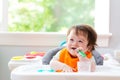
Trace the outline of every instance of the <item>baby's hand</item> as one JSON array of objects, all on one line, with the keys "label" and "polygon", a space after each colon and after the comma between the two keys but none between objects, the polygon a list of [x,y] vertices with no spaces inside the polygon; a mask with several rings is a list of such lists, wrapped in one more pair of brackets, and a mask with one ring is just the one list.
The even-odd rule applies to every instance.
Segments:
[{"label": "baby's hand", "polygon": [[71,67],[64,63],[57,61],[59,60],[55,60],[50,62],[50,67],[56,71],[57,72],[73,72],[73,71],[72,67]]},{"label": "baby's hand", "polygon": [[65,64],[64,65],[62,69],[62,72],[73,72],[73,69],[69,66]]},{"label": "baby's hand", "polygon": [[79,53],[79,51],[83,51],[83,49],[84,48],[80,47],[76,49],[74,53],[78,56],[77,57],[81,56]]},{"label": "baby's hand", "polygon": [[83,61],[89,61],[89,58],[88,60],[87,56],[82,50],[78,49],[77,50],[77,55],[80,61],[82,60]]},{"label": "baby's hand", "polygon": [[83,51],[79,50],[77,52],[80,56],[85,57],[86,57],[86,55]]}]

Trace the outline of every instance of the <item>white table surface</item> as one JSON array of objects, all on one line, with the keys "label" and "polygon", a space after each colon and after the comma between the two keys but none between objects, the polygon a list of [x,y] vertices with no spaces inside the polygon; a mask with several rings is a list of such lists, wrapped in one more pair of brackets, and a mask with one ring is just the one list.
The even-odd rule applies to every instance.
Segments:
[{"label": "white table surface", "polygon": [[83,72],[85,73],[81,72],[66,73],[48,72],[38,72],[38,71],[41,67],[38,63],[36,66],[36,64],[34,65],[27,65],[21,66],[15,69],[11,72],[11,80],[120,80],[120,67],[110,66],[97,66],[96,71],[94,72]]}]

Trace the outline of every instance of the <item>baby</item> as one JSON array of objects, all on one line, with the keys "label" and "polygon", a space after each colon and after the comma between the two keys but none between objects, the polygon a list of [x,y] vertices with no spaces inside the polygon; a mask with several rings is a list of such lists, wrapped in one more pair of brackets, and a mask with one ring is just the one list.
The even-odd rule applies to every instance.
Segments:
[{"label": "baby", "polygon": [[[78,71],[77,66],[77,62],[80,61],[90,61],[91,65],[91,71],[95,71],[95,61],[93,56],[91,52],[95,49],[97,37],[97,33],[95,31],[90,25],[82,24],[80,25],[73,26],[68,30],[67,35],[67,37],[66,42],[67,40],[66,47],[61,50],[54,56],[50,62],[50,64],[51,68],[59,72],[59,71],[66,72],[76,72]],[[78,51],[80,51],[84,52],[86,56],[84,57],[82,57],[79,53],[78,55]]]}]

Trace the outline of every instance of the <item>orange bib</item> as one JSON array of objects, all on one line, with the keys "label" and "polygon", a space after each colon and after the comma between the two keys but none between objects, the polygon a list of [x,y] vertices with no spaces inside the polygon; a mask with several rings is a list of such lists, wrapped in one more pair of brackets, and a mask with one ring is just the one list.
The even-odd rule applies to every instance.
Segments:
[{"label": "orange bib", "polygon": [[[70,56],[70,54],[66,48],[63,48],[60,52],[60,54],[59,61],[68,65],[73,68],[73,71],[76,72],[77,72],[77,63],[79,60],[79,58],[78,57],[74,58]],[[87,51],[85,54],[86,54],[89,59],[93,56],[92,55],[91,53]]]}]

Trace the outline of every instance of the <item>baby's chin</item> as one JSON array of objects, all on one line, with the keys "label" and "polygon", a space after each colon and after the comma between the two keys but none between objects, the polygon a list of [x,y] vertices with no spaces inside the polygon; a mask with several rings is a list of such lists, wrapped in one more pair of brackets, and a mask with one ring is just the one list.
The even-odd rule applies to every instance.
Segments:
[{"label": "baby's chin", "polygon": [[75,50],[74,52],[73,50],[69,52],[72,57],[77,57],[76,53],[75,55]]},{"label": "baby's chin", "polygon": [[77,56],[75,54],[71,54],[70,52],[71,57],[76,58]]}]

